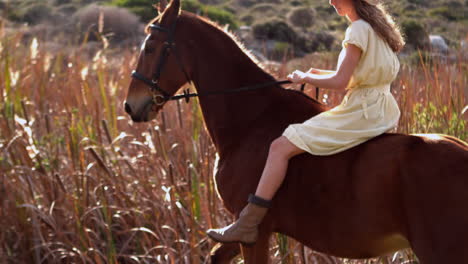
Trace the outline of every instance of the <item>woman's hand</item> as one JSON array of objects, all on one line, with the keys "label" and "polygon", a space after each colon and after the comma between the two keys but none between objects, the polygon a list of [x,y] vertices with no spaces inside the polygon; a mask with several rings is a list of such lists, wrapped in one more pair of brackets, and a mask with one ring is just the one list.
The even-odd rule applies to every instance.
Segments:
[{"label": "woman's hand", "polygon": [[301,84],[306,82],[306,80],[305,80],[308,74],[298,70],[296,70],[287,76],[288,80],[289,80],[294,83],[301,83]]}]

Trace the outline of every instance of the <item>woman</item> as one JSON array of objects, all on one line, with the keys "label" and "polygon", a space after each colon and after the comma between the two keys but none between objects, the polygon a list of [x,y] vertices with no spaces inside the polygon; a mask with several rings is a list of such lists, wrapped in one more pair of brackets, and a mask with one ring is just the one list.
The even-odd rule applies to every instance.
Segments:
[{"label": "woman", "polygon": [[395,53],[399,52],[404,45],[404,41],[397,27],[378,0],[329,0],[331,4],[340,16],[346,16],[351,23],[346,32],[342,50],[339,57],[336,71],[312,69],[305,73],[297,70],[289,75],[288,79],[295,83],[307,83],[317,87],[332,89],[348,89],[347,93],[340,105],[330,110],[317,115],[301,124],[292,124],[284,131],[283,135],[272,142],[265,167],[255,194],[249,196],[247,206],[241,211],[238,221],[224,228],[207,230],[208,236],[219,242],[240,242],[246,244],[255,243],[258,232],[257,228],[270,206],[271,200],[281,184],[285,176],[289,159],[303,152],[308,152],[314,155],[331,155],[348,149],[364,142],[393,128],[397,125],[400,115],[397,103],[390,91],[390,84],[395,79],[399,69],[399,62]]}]

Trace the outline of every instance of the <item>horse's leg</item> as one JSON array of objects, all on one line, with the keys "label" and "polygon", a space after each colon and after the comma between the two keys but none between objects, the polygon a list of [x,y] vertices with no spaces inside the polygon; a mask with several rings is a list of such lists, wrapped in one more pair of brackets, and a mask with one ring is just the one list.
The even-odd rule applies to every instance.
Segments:
[{"label": "horse's leg", "polygon": [[270,259],[269,258],[269,240],[271,233],[269,232],[260,232],[257,241],[254,245],[250,246],[246,246],[242,245],[242,253],[244,260],[244,264],[268,264]]},{"label": "horse's leg", "polygon": [[212,264],[229,264],[233,258],[240,254],[240,248],[238,243],[232,243],[224,244],[218,243],[211,251],[211,255],[210,259]]}]

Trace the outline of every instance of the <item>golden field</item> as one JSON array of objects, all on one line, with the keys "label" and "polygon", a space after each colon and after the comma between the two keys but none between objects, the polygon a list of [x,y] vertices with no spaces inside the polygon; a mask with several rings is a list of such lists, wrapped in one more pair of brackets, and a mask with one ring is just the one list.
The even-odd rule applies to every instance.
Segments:
[{"label": "golden field", "polygon": [[[141,124],[134,124],[124,112],[123,105],[130,79],[130,72],[135,67],[138,49],[124,49],[114,50],[102,48],[90,53],[85,45],[65,47],[53,52],[37,39],[26,42],[21,34],[7,34],[0,28],[0,231],[0,263],[208,263],[210,249],[215,245],[204,234],[204,229],[225,224],[233,220],[216,195],[212,176],[216,158],[216,151],[203,124],[203,119],[197,100],[192,100],[189,104],[172,102],[167,104],[156,120]],[[453,61],[428,59],[423,55],[402,59],[402,65],[398,79],[394,82],[393,91],[400,105],[402,115],[397,133],[445,133],[466,140],[468,115],[467,105],[468,67],[466,58],[461,51]],[[270,251],[274,263],[365,263],[417,263],[410,252],[404,251],[372,260],[343,260],[312,252],[296,242],[281,235],[273,237]],[[294,67],[305,69],[310,66],[327,68],[334,67],[335,54],[316,54],[320,65],[307,65],[307,59],[295,60]],[[344,94],[321,89],[319,100],[335,106]],[[284,78],[292,64],[285,64],[275,73]],[[313,97],[315,89],[308,88],[307,92]]]}]

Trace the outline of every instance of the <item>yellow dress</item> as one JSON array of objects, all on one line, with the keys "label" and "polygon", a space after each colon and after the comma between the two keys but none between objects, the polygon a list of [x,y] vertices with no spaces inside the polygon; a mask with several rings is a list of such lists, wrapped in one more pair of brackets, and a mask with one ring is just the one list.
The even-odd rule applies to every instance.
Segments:
[{"label": "yellow dress", "polygon": [[397,126],[400,115],[400,111],[397,103],[390,91],[390,84],[396,78],[400,65],[396,55],[385,41],[381,38],[377,34],[365,20],[356,20],[346,30],[345,38],[342,43],[343,48],[338,58],[338,69],[343,61],[347,44],[354,44],[363,51],[359,62],[346,89],[348,90],[342,102],[337,106],[325,112],[321,113],[302,123],[289,125],[283,133],[294,145],[314,155],[331,155],[346,150],[392,129]]}]

